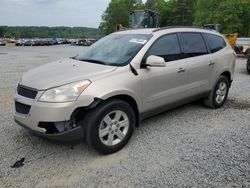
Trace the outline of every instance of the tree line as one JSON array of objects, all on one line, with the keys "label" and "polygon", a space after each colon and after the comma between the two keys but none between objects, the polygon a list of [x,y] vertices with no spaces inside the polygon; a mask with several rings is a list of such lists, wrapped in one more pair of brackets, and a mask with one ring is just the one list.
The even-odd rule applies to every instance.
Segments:
[{"label": "tree line", "polygon": [[147,0],[145,4],[140,0],[111,0],[111,1],[102,16],[102,20],[99,27],[102,34],[108,34],[116,30],[116,24],[121,24],[125,27],[129,27],[129,13],[131,10],[142,9],[151,9],[157,11],[159,19],[159,27],[170,26],[197,26],[201,27],[207,24],[220,24],[222,33],[229,33],[238,32],[240,36],[249,36],[250,24],[250,0],[167,0]]},{"label": "tree line", "polygon": [[158,23],[159,27],[170,26],[197,26],[201,27],[206,24],[220,24],[222,33],[231,33],[238,32],[240,36],[250,36],[249,29],[250,31],[250,0],[148,0],[144,3],[140,0],[112,0],[102,15],[102,20],[99,27],[100,30],[94,28],[80,27],[45,27],[23,26],[15,26],[11,27],[5,26],[0,26],[0,37],[29,38],[99,38],[101,32],[101,35],[105,35],[115,31],[117,24],[121,24],[125,27],[129,27],[129,14],[131,10],[144,9],[150,9],[158,12]]},{"label": "tree line", "polygon": [[45,27],[25,26],[0,26],[0,39],[1,37],[14,38],[99,38],[99,30],[95,28],[79,27]]}]

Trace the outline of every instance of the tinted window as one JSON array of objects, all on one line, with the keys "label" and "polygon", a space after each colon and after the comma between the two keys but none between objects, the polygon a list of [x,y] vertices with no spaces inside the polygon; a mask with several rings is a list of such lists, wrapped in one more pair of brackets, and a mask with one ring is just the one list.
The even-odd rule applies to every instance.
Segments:
[{"label": "tinted window", "polygon": [[210,34],[203,34],[204,38],[205,38],[210,50],[210,52],[214,53],[222,49],[226,46],[226,44],[223,38],[222,37]]},{"label": "tinted window", "polygon": [[168,34],[170,35],[166,35],[157,40],[151,47],[147,53],[145,57],[145,60],[148,56],[153,55],[159,56],[164,58],[166,62],[175,60],[180,59],[180,55],[181,53],[177,35],[175,34]]},{"label": "tinted window", "polygon": [[178,33],[179,37],[182,50],[182,51],[185,55],[185,57],[192,57],[207,54],[207,50],[206,45],[202,36],[200,33]]}]

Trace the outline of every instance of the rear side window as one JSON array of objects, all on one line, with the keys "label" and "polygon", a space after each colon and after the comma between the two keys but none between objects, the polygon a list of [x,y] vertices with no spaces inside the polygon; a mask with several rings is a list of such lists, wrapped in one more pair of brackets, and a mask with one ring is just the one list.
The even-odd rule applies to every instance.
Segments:
[{"label": "rear side window", "polygon": [[193,57],[203,55],[208,53],[206,45],[204,40],[201,34],[199,33],[180,33],[178,34],[181,46],[182,51],[187,58],[189,57]]},{"label": "rear side window", "polygon": [[154,55],[159,56],[164,58],[165,62],[173,61],[176,60],[181,59],[181,52],[179,43],[178,38],[176,34],[169,34],[160,38],[151,46],[149,50],[146,54],[144,60],[145,63],[147,57],[151,55]]},{"label": "rear side window", "polygon": [[226,43],[222,37],[211,34],[203,34],[204,38],[205,38],[211,53],[214,53],[224,48],[225,46],[226,48]]}]

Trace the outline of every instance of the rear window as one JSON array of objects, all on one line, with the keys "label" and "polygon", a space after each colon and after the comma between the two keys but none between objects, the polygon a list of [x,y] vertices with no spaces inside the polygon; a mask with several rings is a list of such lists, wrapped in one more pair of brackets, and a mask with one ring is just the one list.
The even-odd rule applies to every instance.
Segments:
[{"label": "rear window", "polygon": [[199,33],[178,33],[182,51],[185,55],[187,57],[193,57],[203,55],[208,53],[205,42],[201,34]]},{"label": "rear window", "polygon": [[205,38],[211,53],[214,53],[224,48],[225,46],[226,48],[226,43],[222,37],[216,35],[210,34],[203,34],[204,38]]}]

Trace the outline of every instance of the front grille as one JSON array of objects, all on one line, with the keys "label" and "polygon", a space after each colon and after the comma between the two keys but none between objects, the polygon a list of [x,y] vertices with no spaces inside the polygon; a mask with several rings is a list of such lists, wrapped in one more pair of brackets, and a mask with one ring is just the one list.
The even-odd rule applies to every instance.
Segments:
[{"label": "front grille", "polygon": [[35,99],[36,96],[38,92],[37,90],[28,88],[21,85],[18,85],[17,89],[17,93],[22,96],[33,99]]},{"label": "front grille", "polygon": [[28,114],[30,111],[31,106],[29,105],[23,104],[16,101],[15,104],[15,108],[17,113],[24,114]]}]

